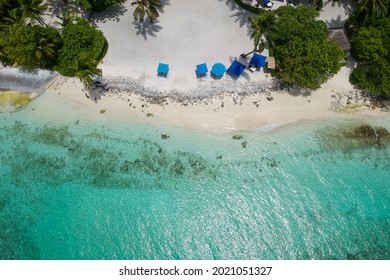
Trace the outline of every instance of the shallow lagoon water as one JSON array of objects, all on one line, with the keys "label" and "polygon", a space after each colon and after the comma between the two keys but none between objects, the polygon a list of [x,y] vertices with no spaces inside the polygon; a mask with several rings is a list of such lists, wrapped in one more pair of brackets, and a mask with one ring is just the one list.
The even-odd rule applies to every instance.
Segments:
[{"label": "shallow lagoon water", "polygon": [[[32,111],[26,110],[1,116],[0,129],[0,259],[390,259],[390,147],[387,142],[380,145],[359,145],[340,136],[345,129],[362,123],[381,126],[390,130],[390,123],[385,119],[368,119],[364,121],[332,119],[298,123],[268,131],[239,132],[244,139],[232,140],[233,132],[194,131],[162,125],[75,121],[70,119],[52,122],[31,117]],[[169,139],[163,140],[161,134],[169,134]]]}]

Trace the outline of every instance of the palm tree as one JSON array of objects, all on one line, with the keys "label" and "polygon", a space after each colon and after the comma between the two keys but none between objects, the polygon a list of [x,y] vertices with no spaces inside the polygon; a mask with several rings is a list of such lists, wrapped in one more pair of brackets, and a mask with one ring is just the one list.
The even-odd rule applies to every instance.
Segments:
[{"label": "palm tree", "polygon": [[100,70],[97,67],[98,62],[87,55],[83,54],[75,60],[74,60],[75,76],[79,78],[81,82],[82,81],[85,88],[90,89],[93,85],[93,77],[99,74],[100,74]]},{"label": "palm tree", "polygon": [[0,16],[6,14],[7,8],[11,7],[10,6],[10,0],[0,0]]},{"label": "palm tree", "polygon": [[35,52],[35,56],[39,62],[40,60],[43,67],[44,66],[46,60],[47,62],[49,60],[46,58],[52,59],[55,57],[56,53],[56,46],[53,42],[49,42],[46,37],[41,37],[37,43]]},{"label": "palm tree", "polygon": [[73,23],[77,18],[74,13],[75,12],[67,11],[63,11],[61,15],[57,15],[56,17],[62,21],[60,22],[57,21],[54,23],[63,27],[69,23]]},{"label": "palm tree", "polygon": [[19,4],[19,8],[15,8],[22,14],[24,18],[29,18],[31,22],[35,22],[36,21],[42,25],[46,26],[46,24],[43,20],[41,16],[46,10],[47,6],[44,4],[42,4],[43,0],[18,0]]},{"label": "palm tree", "polygon": [[150,22],[153,22],[159,15],[159,14],[156,8],[161,6],[160,0],[139,0],[131,3],[132,6],[136,6],[135,10],[133,14],[135,20],[140,22],[144,22],[145,17],[146,13],[150,20]]},{"label": "palm tree", "polygon": [[387,0],[358,0],[357,2],[357,6],[356,13],[362,15],[364,20],[366,21],[370,21],[379,18],[384,17],[388,15],[388,9],[389,1]]},{"label": "palm tree", "polygon": [[21,11],[17,9],[13,9],[9,11],[7,16],[3,18],[3,21],[10,23],[12,25],[17,24],[24,25],[26,21],[26,19],[24,15],[20,12]]},{"label": "palm tree", "polygon": [[261,52],[265,45],[264,37],[266,38],[269,46],[273,46],[275,40],[277,36],[277,28],[276,24],[277,22],[277,18],[276,14],[272,11],[265,10],[257,16],[249,18],[250,25],[252,30],[250,37],[254,40],[254,49],[247,54],[241,56],[245,57],[256,51]]},{"label": "palm tree", "polygon": [[328,3],[331,2],[339,2],[339,0],[308,0],[308,4],[309,3],[315,6],[317,10],[321,10],[325,3],[324,2]]}]

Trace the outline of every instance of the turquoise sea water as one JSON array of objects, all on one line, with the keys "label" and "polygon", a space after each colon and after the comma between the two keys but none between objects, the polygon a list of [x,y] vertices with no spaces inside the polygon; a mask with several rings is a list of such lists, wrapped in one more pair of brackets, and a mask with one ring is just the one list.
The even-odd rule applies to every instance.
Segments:
[{"label": "turquoise sea water", "polygon": [[[390,259],[390,145],[369,145],[342,137],[344,131],[362,123],[383,126],[390,130],[388,119],[369,119],[362,121],[335,119],[295,124],[269,131],[240,132],[243,140],[233,140],[230,132],[193,131],[166,126],[84,121],[66,120],[51,122],[34,118],[31,109],[0,116],[0,259]],[[160,136],[164,133],[170,136],[165,141]]]}]

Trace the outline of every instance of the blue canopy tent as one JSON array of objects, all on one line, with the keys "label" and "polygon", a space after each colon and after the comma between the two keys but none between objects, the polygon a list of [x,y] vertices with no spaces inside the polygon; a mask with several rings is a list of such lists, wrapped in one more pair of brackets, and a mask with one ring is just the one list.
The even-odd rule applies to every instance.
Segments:
[{"label": "blue canopy tent", "polygon": [[226,70],[226,68],[224,64],[220,63],[215,63],[212,68],[211,73],[217,77],[222,77],[224,74]]},{"label": "blue canopy tent", "polygon": [[240,76],[246,67],[245,65],[241,63],[236,60],[235,59],[229,68],[228,68],[227,72],[236,75],[238,77]]},{"label": "blue canopy tent", "polygon": [[164,63],[159,63],[157,71],[158,73],[158,75],[163,76],[165,76],[166,77],[168,73],[169,69],[169,65]]},{"label": "blue canopy tent", "polygon": [[202,76],[207,74],[206,73],[208,72],[208,69],[206,63],[201,64],[197,65],[196,64],[197,74],[198,76]]},{"label": "blue canopy tent", "polygon": [[258,53],[254,53],[250,61],[250,65],[254,65],[256,67],[264,67],[267,59],[267,57],[259,54]]}]

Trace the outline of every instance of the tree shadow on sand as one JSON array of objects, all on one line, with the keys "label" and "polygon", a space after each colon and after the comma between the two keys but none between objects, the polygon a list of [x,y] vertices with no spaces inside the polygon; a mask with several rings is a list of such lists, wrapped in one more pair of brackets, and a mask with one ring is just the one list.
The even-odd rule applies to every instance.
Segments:
[{"label": "tree shadow on sand", "polygon": [[344,25],[346,20],[342,20],[340,15],[338,15],[337,18],[333,18],[330,20],[324,20],[324,21],[328,27],[329,28],[342,28]]},{"label": "tree shadow on sand", "polygon": [[240,27],[241,27],[245,26],[249,28],[249,17],[256,15],[249,12],[242,9],[239,10],[238,10],[232,15],[229,17],[235,18],[234,21],[239,23]]},{"label": "tree shadow on sand", "polygon": [[353,12],[355,8],[356,4],[356,3],[351,0],[340,0],[339,4],[343,7],[346,14],[346,15],[350,16]]},{"label": "tree shadow on sand", "polygon": [[136,34],[138,35],[142,35],[145,40],[147,40],[148,36],[155,37],[157,36],[156,33],[163,29],[159,24],[158,26],[158,21],[152,22],[151,22],[148,20],[146,20],[146,21],[142,23],[135,21],[133,21],[133,24],[137,30]]},{"label": "tree shadow on sand", "polygon": [[170,0],[160,0],[160,7],[156,7],[160,14],[162,13],[165,7],[166,6],[170,6],[171,4],[170,5]]},{"label": "tree shadow on sand", "polygon": [[76,15],[81,16],[85,15],[85,12],[79,4],[70,1],[66,4],[61,0],[53,0],[47,2],[47,9],[50,13],[58,16],[61,15],[66,11],[71,12],[71,13]]},{"label": "tree shadow on sand", "polygon": [[103,11],[98,13],[93,13],[90,18],[91,21],[96,22],[102,22],[104,23],[108,21],[114,21],[118,22],[120,21],[120,17],[124,15],[127,10],[126,6],[120,5],[115,5]]},{"label": "tree shadow on sand", "polygon": [[234,0],[218,0],[221,2],[226,2],[226,4],[229,8],[232,11],[238,8],[239,8],[235,2]]}]

